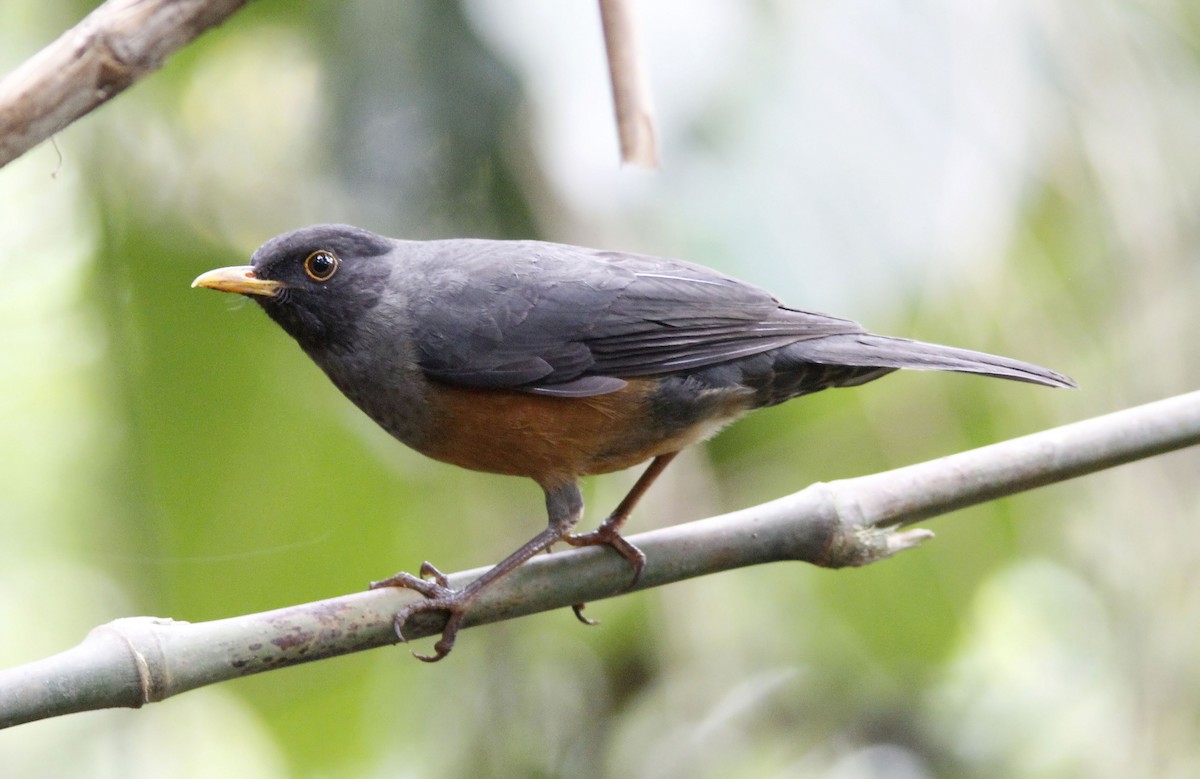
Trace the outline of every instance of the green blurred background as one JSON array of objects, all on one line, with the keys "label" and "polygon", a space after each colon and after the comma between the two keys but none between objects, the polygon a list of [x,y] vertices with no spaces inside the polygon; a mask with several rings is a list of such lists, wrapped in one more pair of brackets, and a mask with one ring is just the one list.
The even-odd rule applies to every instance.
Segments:
[{"label": "green blurred background", "polygon": [[[1083,389],[1068,393],[956,375],[909,374],[760,412],[678,461],[640,507],[636,531],[752,505],[821,481],[902,465],[1190,390],[1200,377],[1196,331],[1200,230],[1200,6],[1183,0],[649,1],[638,4],[661,128],[663,170],[653,174],[619,167],[597,11],[591,0],[348,0],[299,3],[259,0],[173,58],[164,69],[0,172],[0,221],[9,258],[0,294],[0,666],[29,661],[73,645],[95,624],[138,613],[201,621],[337,595],[428,558],[448,571],[493,563],[542,526],[542,495],[533,483],[455,470],[406,451],[362,417],[252,303],[188,288],[198,272],[243,261],[270,235],[316,221],[345,221],[402,237],[532,237],[694,259],[768,287],[792,304],[854,317],[874,330],[1009,354],[1069,372]],[[779,563],[591,605],[603,626],[585,630],[566,611],[468,631],[448,661],[427,667],[400,649],[374,651],[206,688],[146,709],[83,714],[0,732],[0,777],[765,776],[1194,776],[1200,774],[1200,542],[1196,453],[1180,453],[934,520],[938,540],[883,564],[841,573]],[[91,3],[8,0],[0,8],[0,67],[10,70],[81,18]],[[634,473],[588,483],[592,521],[619,500]]]}]

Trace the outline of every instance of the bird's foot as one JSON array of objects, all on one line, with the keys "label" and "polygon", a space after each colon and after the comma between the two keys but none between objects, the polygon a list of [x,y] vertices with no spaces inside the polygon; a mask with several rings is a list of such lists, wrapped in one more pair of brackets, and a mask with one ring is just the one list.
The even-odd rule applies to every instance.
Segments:
[{"label": "bird's foot", "polygon": [[[578,547],[600,545],[608,545],[629,562],[633,570],[632,579],[625,589],[629,590],[636,586],[644,569],[646,561],[645,554],[619,534],[618,529],[620,523],[612,522],[610,517],[596,530],[585,533],[565,535],[562,539],[571,545]],[[594,626],[599,624],[598,620],[591,619],[583,614],[586,603],[577,603],[572,605],[572,610],[577,619],[585,625]]]},{"label": "bird's foot", "polygon": [[[579,547],[601,545],[607,545],[628,561],[633,570],[632,579],[625,589],[632,589],[638,584],[646,563],[646,556],[641,550],[620,535],[618,529],[624,518],[614,522],[612,516],[603,522],[596,530],[584,533],[565,535],[562,540],[573,546]],[[585,622],[591,622],[579,613],[582,608],[576,608],[576,616]]]},{"label": "bird's foot", "polygon": [[468,608],[475,598],[473,593],[449,588],[447,577],[427,561],[422,564],[419,577],[406,572],[401,572],[389,578],[371,583],[369,589],[378,589],[386,587],[399,587],[413,590],[424,596],[426,600],[416,601],[406,606],[396,613],[393,619],[395,633],[401,642],[408,642],[402,631],[408,619],[416,614],[432,611],[447,611],[449,615],[442,632],[441,638],[434,644],[434,654],[428,655],[412,652],[415,657],[426,662],[436,662],[445,657],[454,646],[457,633]]}]

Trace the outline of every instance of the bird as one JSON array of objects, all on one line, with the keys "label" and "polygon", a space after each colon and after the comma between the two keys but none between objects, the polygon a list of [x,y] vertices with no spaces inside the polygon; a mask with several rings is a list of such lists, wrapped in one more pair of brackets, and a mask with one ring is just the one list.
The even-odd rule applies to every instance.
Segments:
[{"label": "bird", "polygon": [[[629,562],[635,585],[647,560],[620,532],[635,505],[677,454],[750,411],[830,388],[857,387],[900,369],[955,371],[1055,387],[1075,387],[1069,376],[1022,361],[959,348],[869,333],[855,321],[787,306],[766,290],[704,266],[675,259],[530,240],[449,239],[421,241],[395,239],[345,224],[306,226],[269,239],[253,253],[249,265],[219,268],[199,275],[191,286],[244,295],[256,301],[357,407],[400,442],[430,458],[471,470],[532,478],[546,494],[547,526],[481,576],[457,590],[427,561],[416,576],[404,571],[371,586],[413,588],[424,597],[396,612],[393,626],[401,642],[406,621],[418,612],[445,611],[448,617],[432,654],[415,656],[433,663],[451,652],[464,616],[483,590],[556,542],[609,546]],[[648,466],[616,508],[592,532],[571,533],[584,514],[580,477],[621,471],[648,461]]]}]

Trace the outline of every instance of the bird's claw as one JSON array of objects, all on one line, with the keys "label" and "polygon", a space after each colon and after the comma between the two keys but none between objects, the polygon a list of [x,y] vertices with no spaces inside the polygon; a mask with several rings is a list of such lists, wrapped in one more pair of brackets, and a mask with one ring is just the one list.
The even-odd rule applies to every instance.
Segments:
[{"label": "bird's claw", "polygon": [[400,572],[391,577],[370,583],[369,589],[379,589],[389,587],[396,587],[414,590],[431,599],[443,597],[453,592],[449,587],[447,577],[439,570],[429,562],[425,560],[419,570],[419,577],[406,572]]},{"label": "bird's claw", "polygon": [[589,626],[596,626],[600,624],[599,620],[593,619],[588,617],[583,614],[583,611],[586,607],[587,603],[579,603],[571,605],[572,610],[577,619],[582,623]]},{"label": "bird's claw", "polygon": [[460,591],[447,590],[445,595],[411,603],[396,613],[393,619],[395,633],[401,642],[408,642],[402,631],[408,619],[415,614],[433,611],[447,611],[449,615],[442,631],[441,637],[434,645],[434,653],[428,656],[412,650],[413,657],[426,662],[436,662],[445,657],[454,646],[458,630],[467,611],[468,603],[464,602]]},{"label": "bird's claw", "polygon": [[412,615],[433,611],[447,611],[449,615],[442,632],[441,638],[434,644],[434,655],[425,655],[412,651],[413,656],[425,662],[435,662],[445,657],[454,646],[456,636],[471,600],[464,597],[462,591],[451,589],[446,576],[427,561],[422,564],[419,577],[403,571],[383,580],[371,582],[370,589],[378,589],[386,587],[397,587],[414,590],[424,596],[425,600],[416,601],[407,605],[396,613],[393,619],[394,630],[400,642],[407,643],[407,639],[403,633],[403,627]]},{"label": "bird's claw", "polygon": [[[646,563],[646,555],[617,532],[621,522],[614,522],[611,516],[595,530],[584,533],[565,535],[562,540],[573,546],[579,547],[599,545],[607,545],[629,562],[633,570],[633,577],[624,590],[632,590],[639,582]],[[600,624],[598,620],[591,619],[583,614],[586,603],[577,603],[572,605],[572,610],[577,619],[585,625],[594,626]]]},{"label": "bird's claw", "polygon": [[[607,545],[629,562],[633,570],[632,579],[625,589],[630,591],[638,584],[646,564],[646,556],[641,550],[620,535],[615,525],[610,525],[607,521],[599,526],[596,530],[584,533],[565,535],[562,540],[573,546],[579,547],[601,545]],[[581,617],[581,621],[590,621]],[[577,609],[575,615],[580,616]]]}]

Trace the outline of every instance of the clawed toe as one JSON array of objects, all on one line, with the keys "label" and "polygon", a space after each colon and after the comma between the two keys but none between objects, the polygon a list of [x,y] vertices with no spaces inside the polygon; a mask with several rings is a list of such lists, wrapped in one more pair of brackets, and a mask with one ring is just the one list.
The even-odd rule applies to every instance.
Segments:
[{"label": "clawed toe", "polygon": [[391,577],[382,580],[374,581],[369,584],[369,589],[379,589],[389,587],[396,587],[413,590],[432,599],[444,597],[455,592],[449,588],[447,577],[439,570],[429,562],[425,560],[419,570],[420,576],[415,576],[407,572],[400,572]]},{"label": "clawed toe", "polygon": [[393,619],[394,630],[400,642],[407,643],[407,639],[403,633],[404,626],[410,618],[416,614],[434,611],[447,611],[449,615],[440,639],[434,644],[434,654],[428,655],[412,652],[415,657],[426,662],[435,662],[445,657],[453,648],[458,630],[472,599],[462,591],[450,589],[446,576],[427,561],[422,564],[419,577],[406,572],[401,572],[387,579],[371,582],[370,589],[380,589],[386,587],[397,587],[414,590],[426,598],[409,604],[396,613]]},{"label": "clawed toe", "polygon": [[409,618],[416,614],[432,611],[449,611],[449,616],[443,628],[441,637],[434,645],[434,654],[426,655],[413,651],[414,657],[426,662],[436,662],[448,655],[455,643],[458,630],[466,613],[469,602],[460,591],[446,590],[448,594],[413,603],[400,610],[394,617],[393,622],[395,633],[401,642],[408,642],[403,633],[403,628]]},{"label": "clawed toe", "polygon": [[579,603],[571,605],[572,610],[576,618],[582,623],[589,626],[596,626],[600,624],[600,621],[595,619],[590,618],[584,615],[583,612],[586,607],[587,603]]},{"label": "clawed toe", "polygon": [[[642,551],[619,534],[617,528],[620,523],[612,521],[611,517],[596,530],[586,533],[566,535],[563,540],[576,547],[600,545],[607,545],[629,562],[633,573],[631,580],[624,590],[631,590],[638,584],[646,564],[646,556]],[[573,613],[578,620],[585,625],[594,626],[599,624],[598,620],[591,619],[583,614],[586,603],[577,603],[572,606]]]},{"label": "clawed toe", "polygon": [[627,540],[606,523],[600,526],[597,530],[585,533],[566,535],[563,540],[573,546],[579,547],[601,545],[608,546],[629,562],[633,572],[631,580],[625,589],[629,590],[634,588],[638,583],[644,570],[646,562],[646,556],[641,550]]}]

